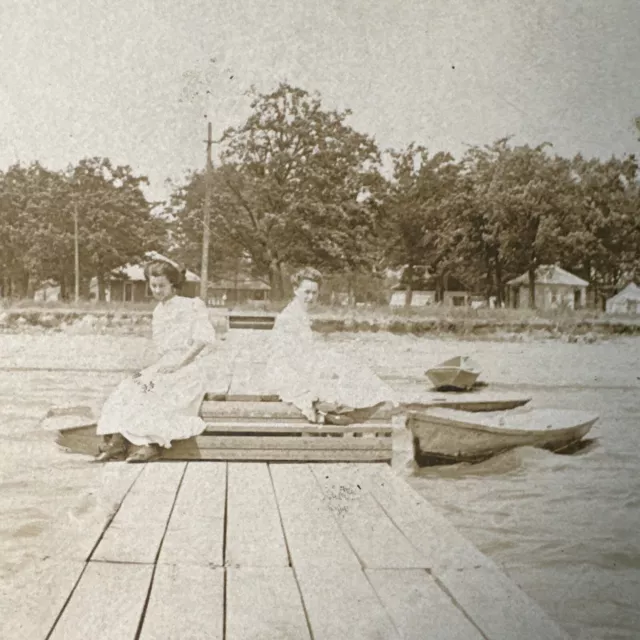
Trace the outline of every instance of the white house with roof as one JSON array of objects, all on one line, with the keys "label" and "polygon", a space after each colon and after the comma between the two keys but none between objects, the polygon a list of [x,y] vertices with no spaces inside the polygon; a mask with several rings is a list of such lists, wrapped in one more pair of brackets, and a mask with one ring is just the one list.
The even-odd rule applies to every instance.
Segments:
[{"label": "white house with roof", "polygon": [[606,312],[613,314],[635,314],[640,313],[640,288],[636,284],[632,282],[615,295],[606,301]]},{"label": "white house with roof", "polygon": [[[536,271],[535,276],[535,304],[538,309],[544,309],[567,308],[571,309],[584,308],[587,302],[587,292],[588,282],[556,265],[540,265]],[[510,306],[514,308],[529,308],[529,273],[525,273],[507,282]]]}]

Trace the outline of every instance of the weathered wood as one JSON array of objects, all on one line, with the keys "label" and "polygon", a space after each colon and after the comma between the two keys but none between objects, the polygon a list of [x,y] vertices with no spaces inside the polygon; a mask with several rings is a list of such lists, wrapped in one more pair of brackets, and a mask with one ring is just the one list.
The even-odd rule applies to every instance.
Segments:
[{"label": "weathered wood", "polygon": [[166,564],[193,564],[223,566],[223,550],[224,526],[227,474],[226,464],[221,462],[204,465],[189,464],[184,474],[162,545],[158,562]]},{"label": "weathered wood", "polygon": [[188,565],[158,565],[155,572],[148,605],[141,633],[139,640],[223,640],[224,602],[224,569],[205,566]]},{"label": "weathered wood", "polygon": [[130,491],[127,495],[91,558],[100,561],[151,563],[155,561],[162,538],[164,534],[179,484],[185,469],[185,463],[160,463],[146,465]]},{"label": "weathered wood", "polygon": [[226,636],[227,640],[303,640],[311,637],[309,631],[300,595],[292,570],[288,568],[232,568],[227,571],[227,613]]},{"label": "weathered wood", "polygon": [[521,638],[543,638],[553,640],[568,639],[566,633],[557,626],[533,600],[528,597],[499,569],[497,565],[457,532],[449,522],[388,468],[383,465],[372,467],[355,465],[349,469],[361,478],[363,483],[385,510],[408,539],[428,558],[432,573],[447,590],[458,604],[482,631],[487,637],[514,640]]},{"label": "weathered wood", "polygon": [[289,563],[285,540],[268,466],[263,463],[232,464],[228,464],[227,531],[227,539],[225,565],[230,566],[255,567],[287,567]]},{"label": "weathered wood", "polygon": [[385,451],[391,450],[392,442],[390,437],[374,438],[376,437],[358,438],[348,437],[352,434],[339,434],[339,437],[310,437],[306,434],[302,436],[278,436],[280,437],[255,435],[235,436],[230,434],[222,436],[216,436],[208,435],[196,437],[195,443],[199,449],[250,449],[267,450],[271,449],[284,450],[326,450]]},{"label": "weathered wood", "polygon": [[429,566],[428,560],[409,542],[359,480],[358,475],[349,473],[340,465],[315,465],[311,468],[322,489],[328,505],[335,515],[342,530],[360,559],[364,567],[377,568],[425,568]]},{"label": "weathered wood", "polygon": [[314,640],[344,640],[348,638],[374,640],[400,640],[400,636],[361,568],[311,565],[307,564],[300,566],[296,564],[295,569]]},{"label": "weathered wood", "polygon": [[84,562],[55,558],[34,561],[28,566],[23,566],[9,579],[0,580],[0,639],[18,639],[45,638],[52,627],[69,594],[78,580],[85,566]]},{"label": "weathered wood", "polygon": [[[201,405],[200,414],[207,422],[222,421],[226,422],[230,419],[246,420],[253,418],[257,418],[263,421],[276,420],[298,421],[304,423],[308,423],[308,421],[298,408],[290,404],[282,402],[268,402],[251,400],[243,401],[216,401],[206,400]],[[379,411],[366,422],[389,421],[389,411]]]},{"label": "weathered wood", "polygon": [[153,567],[149,566],[120,563],[114,564],[110,563],[90,562],[56,626],[49,640],[85,640],[92,638],[103,640],[122,640],[134,638],[149,588]]},{"label": "weathered wood", "polygon": [[282,450],[277,448],[269,449],[212,449],[206,448],[200,449],[194,444],[190,446],[186,443],[163,458],[186,461],[193,460],[226,461],[271,462],[389,462],[392,455],[391,450],[368,450],[338,449],[306,450],[302,449]]},{"label": "weathered wood", "polygon": [[315,478],[308,465],[270,465],[270,470],[275,490],[277,501],[285,532],[285,536],[293,564],[297,571],[299,567],[308,565],[317,566],[339,566],[359,569],[360,564],[358,559],[341,530]]},{"label": "weathered wood", "polygon": [[366,570],[366,574],[374,589],[404,640],[471,640],[481,640],[485,638],[454,602],[437,584],[431,575],[425,570]]},{"label": "weathered wood", "polygon": [[274,432],[291,433],[312,433],[323,434],[340,433],[344,434],[353,433],[371,433],[392,434],[395,428],[391,423],[367,423],[344,426],[326,425],[320,425],[309,423],[300,423],[285,421],[261,421],[256,419],[251,421],[247,420],[211,422],[206,421],[208,425],[206,433],[217,432],[243,432],[254,431],[258,434]]}]

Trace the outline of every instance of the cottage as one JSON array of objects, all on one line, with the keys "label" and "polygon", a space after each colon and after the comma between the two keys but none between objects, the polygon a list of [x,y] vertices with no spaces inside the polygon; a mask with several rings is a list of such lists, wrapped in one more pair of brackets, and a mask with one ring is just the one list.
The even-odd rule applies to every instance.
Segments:
[{"label": "cottage", "polygon": [[271,288],[269,284],[257,278],[242,274],[239,274],[235,276],[215,279],[209,282],[208,289],[208,296],[209,304],[216,306],[224,306],[248,303],[265,302],[270,299]]},{"label": "cottage", "polygon": [[[151,301],[152,295],[144,275],[144,262],[135,264],[129,264],[114,270],[110,273],[105,286],[105,299],[109,302],[139,303]],[[200,278],[194,273],[187,270],[184,283],[180,294],[187,297],[196,297],[199,292]],[[176,262],[156,252],[148,252],[145,256],[147,261],[156,259],[163,260],[177,266]],[[90,283],[90,296],[93,300],[98,298],[98,289],[97,280],[94,276]]]},{"label": "cottage", "polygon": [[[451,275],[444,278],[441,305],[452,307],[466,306],[470,304],[471,295],[464,284],[459,280]],[[417,281],[416,286],[411,295],[411,306],[419,307],[432,305],[438,303],[438,290],[436,277],[427,277]],[[398,307],[405,306],[408,293],[406,284],[401,282],[393,287],[389,304],[393,307]]]},{"label": "cottage", "polygon": [[50,279],[42,283],[38,289],[34,293],[34,301],[39,302],[56,302],[61,300],[61,286],[53,280]]},{"label": "cottage", "polygon": [[615,295],[606,301],[606,312],[613,314],[635,314],[640,313],[640,288],[636,284],[632,282]]},{"label": "cottage", "polygon": [[[536,271],[535,276],[535,302],[537,308],[542,309],[568,308],[573,309],[581,308],[586,306],[586,292],[589,283],[556,265],[540,265]],[[509,301],[509,306],[513,308],[529,308],[529,277],[527,272],[515,278],[507,282]]]}]

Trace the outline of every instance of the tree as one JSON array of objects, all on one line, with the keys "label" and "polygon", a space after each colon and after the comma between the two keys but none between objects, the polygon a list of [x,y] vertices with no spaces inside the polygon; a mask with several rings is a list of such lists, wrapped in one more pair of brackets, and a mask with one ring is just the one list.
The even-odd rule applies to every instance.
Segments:
[{"label": "tree", "polygon": [[385,202],[387,239],[386,254],[391,267],[405,266],[404,278],[407,288],[405,304],[410,305],[416,277],[426,268],[442,284],[445,275],[459,264],[459,256],[454,248],[460,240],[459,213],[464,200],[459,190],[460,166],[456,164],[450,154],[441,152],[431,156],[424,147],[412,144],[400,152],[392,152],[393,176]]},{"label": "tree", "polygon": [[72,212],[77,212],[79,220],[79,239],[82,269],[97,276],[99,300],[105,297],[105,277],[111,271],[129,262],[140,260],[147,251],[162,249],[165,242],[166,226],[161,219],[152,215],[152,204],[147,201],[141,187],[148,182],[146,177],[135,175],[129,166],[115,166],[107,158],[89,158],[81,161],[77,166],[70,168],[67,176],[72,189],[66,212],[70,220]]},{"label": "tree", "polygon": [[[214,231],[224,243],[229,243],[248,255],[257,271],[268,276],[274,297],[281,298],[284,293],[284,269],[308,263],[327,270],[354,269],[371,266],[373,261],[368,240],[375,229],[376,214],[375,205],[362,195],[378,180],[379,153],[373,140],[349,127],[345,122],[351,111],[324,110],[319,97],[282,83],[273,93],[254,95],[251,107],[253,112],[242,126],[225,130],[222,140],[222,165],[214,173],[213,187]],[[188,198],[182,198],[183,210],[173,207],[179,217],[190,217],[195,210]],[[187,185],[182,193],[193,192],[193,186]]]}]

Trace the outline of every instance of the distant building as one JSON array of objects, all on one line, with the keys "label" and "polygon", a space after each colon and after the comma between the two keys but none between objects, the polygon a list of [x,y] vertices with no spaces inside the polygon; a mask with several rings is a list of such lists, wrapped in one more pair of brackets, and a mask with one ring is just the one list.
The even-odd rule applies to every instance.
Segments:
[{"label": "distant building", "polygon": [[[109,302],[138,303],[152,301],[152,295],[144,274],[144,264],[151,260],[164,260],[178,267],[176,262],[156,252],[148,252],[145,256],[145,262],[125,265],[110,272],[105,284],[105,300]],[[187,297],[198,297],[200,277],[188,270],[180,294]],[[90,283],[90,296],[93,300],[98,298],[98,289],[97,278],[93,277]]]},{"label": "distant building", "polygon": [[[470,305],[471,295],[464,284],[459,280],[452,276],[447,276],[444,281],[444,289],[441,302],[443,306],[458,307]],[[433,277],[427,277],[422,279],[417,279],[414,290],[411,295],[411,305],[416,307],[425,306],[436,304],[437,294],[437,280]],[[400,307],[405,306],[407,294],[407,285],[401,282],[393,286],[389,304],[393,307]]]},{"label": "distant building", "polygon": [[606,312],[613,314],[636,314],[640,313],[640,288],[635,283],[631,283],[615,295],[606,301]]},{"label": "distant building", "polygon": [[235,276],[215,279],[210,281],[208,287],[208,296],[209,304],[216,306],[228,306],[256,302],[264,302],[270,300],[271,290],[270,284],[260,279],[245,274],[243,275],[239,274]]},{"label": "distant building", "polygon": [[[586,307],[586,295],[588,282],[556,265],[542,265],[535,271],[535,303],[537,308],[542,309],[568,308],[573,309]],[[509,301],[509,306],[513,308],[529,308],[529,273],[525,273],[507,282]]]},{"label": "distant building", "polygon": [[48,302],[59,301],[61,298],[61,286],[53,280],[47,280],[41,284],[39,288],[34,291],[34,301],[39,302]]}]

